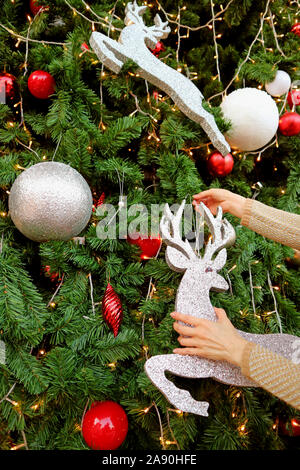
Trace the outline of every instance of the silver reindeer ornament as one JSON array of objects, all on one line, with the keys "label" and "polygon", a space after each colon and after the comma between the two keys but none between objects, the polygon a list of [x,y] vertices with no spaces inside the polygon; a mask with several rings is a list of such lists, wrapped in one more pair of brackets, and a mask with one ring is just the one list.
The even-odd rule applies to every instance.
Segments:
[{"label": "silver reindeer ornament", "polygon": [[[199,207],[210,230],[212,236],[206,245],[204,253],[202,257],[196,254],[189,242],[182,240],[180,226],[185,204],[184,200],[174,216],[167,203],[160,225],[162,237],[167,245],[166,254],[166,261],[171,269],[184,273],[182,280],[177,291],[175,309],[181,313],[213,321],[217,320],[214,309],[210,301],[209,293],[211,289],[219,292],[227,290],[229,286],[226,281],[218,272],[225,265],[227,256],[226,247],[232,244],[235,239],[235,231],[231,225],[226,219],[222,219],[222,208],[218,207],[216,218],[202,202]],[[165,375],[167,371],[181,377],[196,378],[206,378],[210,377],[222,383],[238,386],[259,387],[256,383],[242,374],[240,368],[225,361],[215,361],[195,356],[172,354],[153,356],[145,362],[145,370],[148,376],[153,383],[175,407],[185,412],[189,412],[203,416],[208,416],[209,403],[204,401],[196,401],[187,390],[178,389]],[[293,361],[294,345],[299,338],[286,334],[253,334],[237,330],[239,334],[247,340],[256,343]]]},{"label": "silver reindeer ornament", "polygon": [[90,39],[90,44],[101,62],[112,71],[119,73],[124,63],[131,58],[139,67],[137,73],[143,78],[164,91],[176,104],[181,111],[188,117],[199,124],[207,134],[215,148],[225,156],[230,152],[230,147],[215,123],[214,117],[202,107],[203,96],[199,89],[186,77],[174,69],[166,65],[152,54],[148,47],[154,48],[158,40],[167,37],[170,31],[167,22],[163,22],[158,14],[154,18],[155,25],[150,27],[144,24],[142,16],[148,7],[138,6],[135,1],[126,5],[125,27],[121,32],[118,42],[99,32],[93,32]]}]

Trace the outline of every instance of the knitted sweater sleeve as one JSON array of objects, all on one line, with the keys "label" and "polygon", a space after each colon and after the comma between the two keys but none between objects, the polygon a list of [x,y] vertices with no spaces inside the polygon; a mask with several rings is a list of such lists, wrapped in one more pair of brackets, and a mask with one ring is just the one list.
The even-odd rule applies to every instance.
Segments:
[{"label": "knitted sweater sleeve", "polygon": [[295,249],[296,250],[300,250],[300,215],[287,212],[268,206],[258,201],[251,199],[246,199],[246,201],[241,220],[241,224],[262,235],[270,239]]},{"label": "knitted sweater sleeve", "polygon": [[249,342],[246,346],[243,353],[241,370],[243,374],[249,377],[260,386],[293,407],[300,410],[300,365],[293,362],[255,343]]},{"label": "knitted sweater sleeve", "polygon": [[[249,377],[260,386],[297,409],[300,409],[300,364],[297,364],[257,344],[249,342],[244,349],[241,369],[243,374]],[[294,214],[270,207],[258,201],[251,199],[247,199],[244,207],[241,224],[262,235],[268,238],[300,251],[300,215]]]}]

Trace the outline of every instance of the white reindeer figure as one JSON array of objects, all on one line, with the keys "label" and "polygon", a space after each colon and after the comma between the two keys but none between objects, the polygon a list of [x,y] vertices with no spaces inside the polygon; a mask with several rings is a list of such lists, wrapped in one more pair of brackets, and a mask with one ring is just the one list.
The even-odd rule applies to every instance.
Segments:
[{"label": "white reindeer figure", "polygon": [[[181,313],[216,321],[215,311],[210,301],[209,290],[224,291],[228,289],[228,285],[224,278],[217,273],[225,264],[227,255],[225,246],[232,242],[235,236],[234,229],[226,219],[222,220],[222,208],[218,207],[216,218],[202,202],[200,208],[209,227],[212,237],[206,245],[203,257],[197,256],[193,249],[187,240],[182,240],[180,227],[185,201],[183,201],[176,215],[172,214],[167,204],[160,225],[162,236],[167,245],[166,254],[166,260],[171,269],[181,272],[185,272],[178,289],[176,299],[175,310]],[[258,385],[248,378],[242,375],[240,368],[225,361],[215,361],[195,356],[169,354],[153,356],[145,364],[145,370],[149,378],[174,406],[183,411],[208,416],[207,410],[209,405],[206,401],[199,402],[193,399],[188,391],[177,388],[165,375],[166,370],[178,376],[193,378],[206,378],[211,377],[220,382],[238,386],[258,387]],[[293,358],[295,340],[300,338],[286,334],[254,334],[238,331],[241,336],[248,340],[272,350],[289,359]],[[214,259],[211,258],[219,251]]]},{"label": "white reindeer figure", "polygon": [[102,63],[114,72],[119,73],[124,63],[129,59],[133,60],[139,67],[137,73],[142,77],[161,89],[171,97],[181,111],[192,120],[200,124],[209,137],[212,143],[224,156],[230,152],[230,147],[215,123],[214,117],[202,107],[203,96],[198,88],[186,77],[174,69],[166,65],[152,54],[148,47],[154,48],[158,40],[167,37],[170,31],[167,22],[163,22],[158,14],[154,18],[155,25],[150,27],[146,26],[143,21],[142,16],[147,8],[146,6],[139,6],[135,3],[128,3],[125,10],[126,16],[124,21],[126,26],[121,32],[118,42],[98,32],[93,32],[89,42]]}]

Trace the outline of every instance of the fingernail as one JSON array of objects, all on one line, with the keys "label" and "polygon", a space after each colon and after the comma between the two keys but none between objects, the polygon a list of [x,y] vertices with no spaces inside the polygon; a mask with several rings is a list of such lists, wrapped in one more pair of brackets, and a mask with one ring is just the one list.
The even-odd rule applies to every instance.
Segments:
[{"label": "fingernail", "polygon": [[174,313],[176,312],[173,312],[169,315],[174,318],[176,314]]}]

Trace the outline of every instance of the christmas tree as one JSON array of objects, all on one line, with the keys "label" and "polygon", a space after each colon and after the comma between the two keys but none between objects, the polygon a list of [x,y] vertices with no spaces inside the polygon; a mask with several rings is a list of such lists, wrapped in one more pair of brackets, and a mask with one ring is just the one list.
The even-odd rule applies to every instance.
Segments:
[{"label": "christmas tree", "polygon": [[[186,115],[162,89],[141,77],[134,61],[126,60],[118,74],[102,63],[89,43],[92,32],[98,31],[117,42],[124,25],[125,1],[44,0],[2,0],[0,16],[1,103],[0,216],[0,329],[1,333],[0,414],[0,449],[61,450],[80,450],[89,448],[81,434],[84,415],[97,402],[113,401],[122,406],[128,418],[128,432],[120,449],[137,450],[254,450],[300,448],[295,435],[300,413],[261,388],[241,388],[220,383],[209,378],[198,380],[175,377],[171,379],[181,388],[188,389],[196,400],[210,400],[209,417],[203,417],[174,408],[151,382],[144,371],[145,361],[153,355],[170,353],[178,344],[170,315],[181,276],[167,267],[159,235],[148,230],[148,239],[100,238],[97,230],[104,214],[101,209],[104,203],[114,206],[119,211],[108,219],[119,232],[125,195],[128,208],[135,204],[150,206],[192,201],[192,195],[209,188],[223,188],[274,207],[299,214],[300,170],[299,159],[299,137],[289,131],[278,132],[259,150],[232,150],[233,167],[218,173],[210,157],[217,150],[201,126]],[[222,0],[185,1],[155,0],[139,4],[148,7],[143,16],[144,25],[152,26],[156,13],[170,28],[169,36],[158,41],[151,53],[156,58],[189,79],[204,94],[203,109],[213,115],[220,132],[226,133],[231,125],[222,113],[221,102],[230,92],[247,87],[260,90],[275,79],[278,69],[286,72],[292,81],[291,93],[273,97],[280,115],[297,111],[297,91],[299,48],[299,2],[292,0]],[[300,275],[294,251],[259,235],[240,225],[236,217],[226,214],[236,233],[236,243],[227,250],[228,258],[222,274],[230,283],[230,291],[210,294],[212,305],[224,308],[235,327],[244,331],[266,334],[282,332],[300,336]],[[21,233],[13,222],[7,202],[15,180],[34,164],[56,162],[69,165],[85,178],[93,195],[94,207],[87,225],[77,236],[61,240],[37,241]],[[58,197],[54,189],[42,195],[49,203]],[[76,196],[75,192],[69,196],[69,211]]]}]

